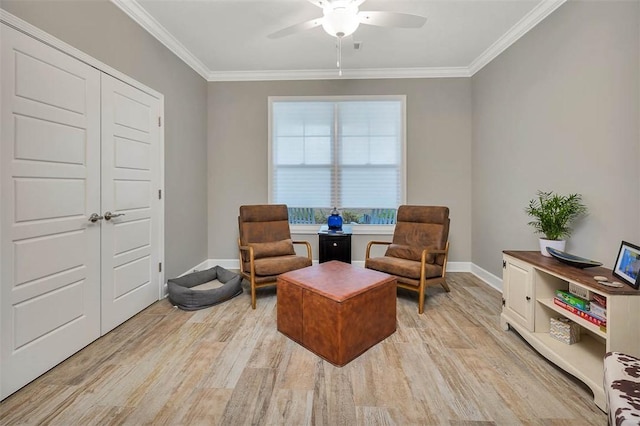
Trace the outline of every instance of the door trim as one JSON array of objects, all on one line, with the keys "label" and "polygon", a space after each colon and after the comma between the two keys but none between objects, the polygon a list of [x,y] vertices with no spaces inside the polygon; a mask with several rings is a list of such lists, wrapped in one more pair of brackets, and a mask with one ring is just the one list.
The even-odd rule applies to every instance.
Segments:
[{"label": "door trim", "polygon": [[158,290],[158,299],[162,299],[166,266],[165,257],[165,197],[165,181],[164,128],[165,124],[164,113],[164,95],[120,72],[106,64],[90,56],[76,48],[8,12],[0,8],[0,22],[5,24],[70,56],[146,93],[160,101],[159,113],[161,118],[161,124],[159,134],[160,160],[160,180],[158,189],[162,191],[162,196],[160,200],[159,217],[159,227],[160,231],[159,242],[159,260],[162,264],[162,271],[159,271]]}]

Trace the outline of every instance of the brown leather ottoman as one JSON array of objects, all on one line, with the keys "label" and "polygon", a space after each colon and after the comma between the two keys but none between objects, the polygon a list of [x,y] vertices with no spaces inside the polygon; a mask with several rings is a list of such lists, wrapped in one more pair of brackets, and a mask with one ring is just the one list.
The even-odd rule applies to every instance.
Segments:
[{"label": "brown leather ottoman", "polygon": [[277,283],[277,327],[280,332],[336,366],[343,366],[363,353],[368,349],[396,331],[396,279],[391,275],[350,265],[339,261],[331,261],[279,275]]}]

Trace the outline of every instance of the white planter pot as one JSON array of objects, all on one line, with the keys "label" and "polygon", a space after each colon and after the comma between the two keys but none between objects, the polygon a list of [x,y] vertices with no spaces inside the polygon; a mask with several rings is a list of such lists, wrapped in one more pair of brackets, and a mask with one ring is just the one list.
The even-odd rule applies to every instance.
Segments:
[{"label": "white planter pot", "polygon": [[547,252],[546,247],[550,247],[560,251],[564,251],[566,244],[566,240],[550,240],[541,238],[539,239],[540,245],[540,250],[542,255],[549,257],[552,256]]}]

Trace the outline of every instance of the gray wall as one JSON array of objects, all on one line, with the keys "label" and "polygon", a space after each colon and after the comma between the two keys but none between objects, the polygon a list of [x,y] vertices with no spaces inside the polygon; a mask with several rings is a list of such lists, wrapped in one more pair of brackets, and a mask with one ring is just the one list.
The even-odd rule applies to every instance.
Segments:
[{"label": "gray wall", "polygon": [[472,180],[472,262],[497,276],[501,276],[501,251],[505,249],[537,249],[537,237],[533,233],[523,209],[538,189],[563,193],[581,193],[591,213],[577,225],[567,245],[567,251],[612,265],[622,239],[640,244],[640,176],[638,164],[640,157],[639,111],[640,15],[638,2],[598,2],[570,1],[561,7],[472,78],[473,119]]},{"label": "gray wall", "polygon": [[[445,205],[451,209],[451,261],[469,261],[471,245],[471,81],[467,78],[455,79],[347,80],[257,82],[223,82],[209,83],[208,97],[209,179],[209,259],[237,259],[237,221],[238,207],[243,204],[266,203],[268,198],[267,165],[267,102],[268,96],[407,94],[407,203]],[[372,239],[391,239],[386,236],[373,236],[361,235],[352,237],[352,255],[354,260],[363,260],[366,243]],[[317,260],[317,235],[300,235],[296,238],[310,240]]]},{"label": "gray wall", "polygon": [[109,1],[102,0],[86,1],[4,1],[0,3],[2,8],[110,66],[163,94],[165,98],[165,262],[166,278],[177,276],[207,258],[207,219],[206,108],[207,82]]},{"label": "gray wall", "polygon": [[[591,213],[579,224],[566,250],[612,265],[621,239],[640,243],[640,173],[637,166],[640,156],[640,32],[639,2],[568,2],[470,79],[348,80],[277,82],[207,83],[109,1],[1,1],[1,7],[165,95],[166,277],[177,275],[205,259],[235,259],[238,205],[267,202],[267,97],[271,95],[320,95],[407,94],[408,109],[408,203],[447,204],[452,210],[451,261],[470,261],[500,277],[500,252],[504,249],[537,249],[537,237],[533,234],[522,208],[538,189],[582,193]],[[354,260],[362,260],[368,236],[354,237]],[[317,251],[316,235],[308,235]]]}]

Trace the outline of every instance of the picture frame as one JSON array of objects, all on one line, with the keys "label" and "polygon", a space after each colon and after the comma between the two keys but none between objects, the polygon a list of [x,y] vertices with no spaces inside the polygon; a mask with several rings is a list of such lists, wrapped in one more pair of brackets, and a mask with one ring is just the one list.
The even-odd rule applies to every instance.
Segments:
[{"label": "picture frame", "polygon": [[636,289],[640,288],[640,247],[625,241],[622,241],[615,263],[615,265],[612,272],[615,277],[619,278],[632,287]]}]

